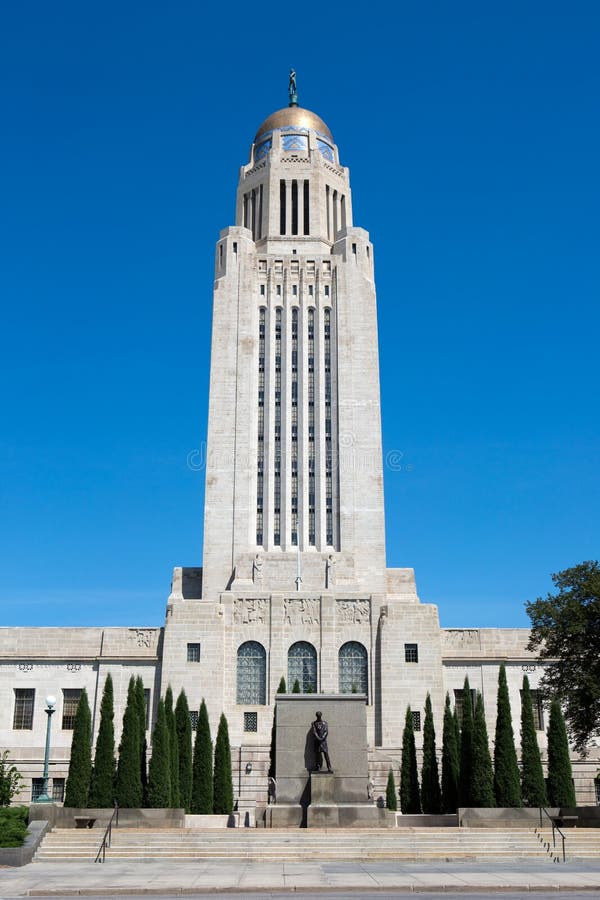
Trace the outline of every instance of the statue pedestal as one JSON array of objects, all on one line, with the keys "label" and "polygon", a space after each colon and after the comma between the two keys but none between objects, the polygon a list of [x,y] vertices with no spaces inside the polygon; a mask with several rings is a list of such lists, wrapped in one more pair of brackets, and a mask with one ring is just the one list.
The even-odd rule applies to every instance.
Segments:
[{"label": "statue pedestal", "polygon": [[380,809],[371,801],[365,802],[364,778],[357,778],[350,776],[339,776],[325,772],[312,772],[310,776],[310,802],[306,811],[306,827],[341,827],[346,828],[395,827],[395,816],[385,809]]}]

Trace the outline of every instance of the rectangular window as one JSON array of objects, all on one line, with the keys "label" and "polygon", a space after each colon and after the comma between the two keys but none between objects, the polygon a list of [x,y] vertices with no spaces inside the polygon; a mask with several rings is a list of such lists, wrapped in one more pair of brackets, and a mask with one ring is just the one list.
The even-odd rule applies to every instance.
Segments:
[{"label": "rectangular window", "polygon": [[418,645],[413,643],[405,643],[404,647],[405,649],[405,661],[409,663],[418,663]]},{"label": "rectangular window", "polygon": [[244,732],[252,732],[256,733],[258,729],[257,712],[244,712]]},{"label": "rectangular window", "polygon": [[421,730],[421,711],[411,711],[413,722],[413,729],[416,733]]},{"label": "rectangular window", "polygon": [[194,734],[197,728],[199,713],[195,710],[190,710],[189,712],[191,727],[192,727],[192,731]]},{"label": "rectangular window", "polygon": [[149,729],[150,721],[151,696],[150,689],[144,689],[145,706],[146,712],[146,716],[145,729],[147,730]]},{"label": "rectangular window", "polygon": [[200,643],[187,643],[187,662],[196,663],[200,663]]},{"label": "rectangular window", "polygon": [[13,729],[18,730],[31,730],[33,726],[33,718],[35,689],[14,689],[15,700],[13,722]]},{"label": "rectangular window", "polygon": [[32,778],[32,784],[31,797],[33,803],[42,795],[44,786],[44,778]]},{"label": "rectangular window", "polygon": [[309,235],[310,231],[310,217],[309,194],[309,181],[304,179],[304,206],[303,204],[304,221],[303,225],[304,235]]},{"label": "rectangular window", "polygon": [[544,718],[543,703],[541,693],[537,690],[534,689],[530,691],[533,711],[534,724],[537,731],[544,731]]},{"label": "rectangular window", "polygon": [[62,730],[73,730],[74,726],[75,717],[81,694],[81,689],[63,689]]},{"label": "rectangular window", "polygon": [[281,179],[280,182],[280,234],[285,236],[286,232],[286,185],[285,180]]},{"label": "rectangular window", "polygon": [[53,801],[58,802],[64,802],[65,778],[54,778],[52,782],[52,791],[51,796]]},{"label": "rectangular window", "polygon": [[[458,719],[460,725],[462,725],[463,711],[464,702],[463,693],[463,689],[455,689],[454,692],[455,707]],[[471,698],[471,706],[473,713],[475,709],[476,695],[476,690],[471,688],[470,692]]]}]

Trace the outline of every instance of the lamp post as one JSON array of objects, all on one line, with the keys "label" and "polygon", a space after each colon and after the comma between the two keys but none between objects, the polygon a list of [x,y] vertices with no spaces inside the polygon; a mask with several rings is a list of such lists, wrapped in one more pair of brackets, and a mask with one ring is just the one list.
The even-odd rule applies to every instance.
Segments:
[{"label": "lamp post", "polygon": [[55,710],[57,700],[54,696],[50,695],[46,697],[46,706],[45,710],[47,717],[46,739],[43,776],[43,789],[41,794],[34,802],[43,803],[53,802],[48,793],[49,769],[50,738],[51,730],[51,718]]}]

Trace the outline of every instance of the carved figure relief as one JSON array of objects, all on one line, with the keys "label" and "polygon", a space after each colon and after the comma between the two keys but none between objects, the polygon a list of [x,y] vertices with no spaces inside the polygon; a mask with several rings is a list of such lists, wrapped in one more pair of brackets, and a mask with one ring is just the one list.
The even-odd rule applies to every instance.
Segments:
[{"label": "carved figure relief", "polygon": [[479,639],[479,630],[475,629],[448,629],[445,633],[448,643],[460,646],[469,643],[476,643]]},{"label": "carved figure relief", "polygon": [[138,647],[150,647],[153,645],[155,637],[155,631],[151,629],[130,629],[130,641],[135,642]]},{"label": "carved figure relief", "polygon": [[320,620],[320,606],[319,599],[313,598],[284,598],[284,624],[289,625],[318,625]]},{"label": "carved figure relief", "polygon": [[338,622],[341,624],[368,624],[370,620],[370,600],[339,600],[336,604]]},{"label": "carved figure relief", "polygon": [[253,561],[252,568],[252,579],[253,583],[262,582],[262,573],[263,561],[259,553],[257,553]]},{"label": "carved figure relief", "polygon": [[266,598],[238,598],[234,600],[234,624],[245,625],[265,624],[268,608],[268,602]]}]

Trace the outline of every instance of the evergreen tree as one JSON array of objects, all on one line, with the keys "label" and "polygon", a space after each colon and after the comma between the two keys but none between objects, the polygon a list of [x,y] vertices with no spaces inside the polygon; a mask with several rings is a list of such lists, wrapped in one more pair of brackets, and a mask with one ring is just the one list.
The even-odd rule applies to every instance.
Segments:
[{"label": "evergreen tree", "polygon": [[386,788],[386,807],[391,810],[396,811],[397,809],[397,799],[395,779],[392,768],[390,766]]},{"label": "evergreen tree", "polygon": [[[453,723],[455,734],[455,738],[456,744],[459,763],[459,771],[460,769],[461,743],[461,731],[457,708],[455,705],[453,712]],[[460,778],[460,772],[459,775]]]},{"label": "evergreen tree", "polygon": [[447,692],[445,705],[443,725],[442,772],[442,782],[441,786],[442,800],[442,812],[447,813],[455,813],[458,805],[459,765],[459,756],[456,735],[455,720],[452,712],[449,694]]},{"label": "evergreen tree", "polygon": [[116,772],[114,730],[114,695],[112,677],[108,672],[104,686],[100,710],[100,721],[90,785],[89,804],[91,808],[107,808],[112,807],[114,798]]},{"label": "evergreen tree", "polygon": [[157,716],[152,735],[152,753],[148,770],[147,803],[150,808],[169,808],[171,801],[171,762],[168,729],[167,725],[164,700],[161,698],[158,703]]},{"label": "evergreen tree", "polygon": [[92,764],[91,759],[91,716],[86,688],[81,693],[75,717],[68,774],[65,790],[64,806],[74,808],[83,808],[87,806],[90,786]]},{"label": "evergreen tree", "polygon": [[400,803],[402,814],[421,813],[421,808],[416,751],[412,711],[409,704],[407,708],[405,724],[403,735],[403,742],[401,762],[400,789]]},{"label": "evergreen tree", "polygon": [[138,676],[135,683],[135,694],[138,719],[139,751],[140,775],[142,790],[142,804],[145,800],[147,787],[147,740],[146,736],[148,716],[144,686],[141,676]]},{"label": "evergreen tree", "polygon": [[437,814],[441,813],[441,796],[438,764],[436,752],[436,740],[431,700],[428,692],[426,697],[423,742],[423,762],[421,778],[421,805],[424,813]]},{"label": "evergreen tree", "polygon": [[528,677],[524,675],[521,699],[521,788],[523,803],[528,807],[548,806],[546,786],[544,779],[540,753],[536,734],[531,694]]},{"label": "evergreen tree", "polygon": [[297,677],[294,681],[292,691],[293,694],[301,693],[300,684],[298,679]]},{"label": "evergreen tree", "polygon": [[212,814],[213,810],[213,749],[208,714],[204,699],[202,699],[197,723],[193,759],[191,810],[192,814]]},{"label": "evergreen tree", "polygon": [[472,806],[471,789],[472,785],[473,753],[473,711],[470,684],[467,676],[464,680],[462,710],[462,724],[460,734],[460,764],[459,787],[459,806],[464,807]]},{"label": "evergreen tree", "polygon": [[567,732],[559,700],[555,699],[551,702],[548,732],[548,798],[550,806],[561,807],[575,807],[576,803],[569,752]]},{"label": "evergreen tree", "polygon": [[520,776],[515,745],[505,665],[501,664],[499,672],[497,700],[497,712],[494,751],[494,789],[496,805],[503,808],[517,808],[522,806],[520,788]]},{"label": "evergreen tree", "polygon": [[175,717],[178,747],[179,767],[179,784],[181,804],[189,814],[191,810],[192,770],[192,732],[190,714],[186,695],[183,688],[178,697],[175,710]]},{"label": "evergreen tree", "polygon": [[140,727],[136,694],[136,685],[133,675],[129,682],[127,701],[123,719],[122,731],[118,758],[115,794],[118,805],[123,808],[140,808],[143,801],[140,758]]},{"label": "evergreen tree", "polygon": [[276,693],[279,694],[285,694],[286,692],[286,681],[284,676],[281,676],[281,677]]},{"label": "evergreen tree", "polygon": [[170,685],[168,685],[165,697],[165,715],[169,740],[170,771],[171,791],[171,800],[170,804],[172,808],[178,808],[181,806],[179,781],[179,755],[176,726],[173,704],[173,693]]},{"label": "evergreen tree", "polygon": [[490,753],[482,694],[477,691],[476,705],[473,726],[472,755],[472,784],[470,804],[475,807],[483,807],[487,808],[495,806],[494,789],[494,778]]},{"label": "evergreen tree", "polygon": [[233,791],[230,744],[229,740],[227,720],[223,712],[220,718],[215,745],[214,776],[213,783],[213,808],[215,814],[230,814],[233,810]]}]

